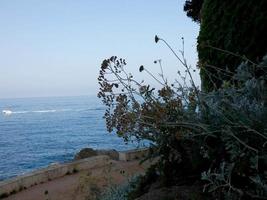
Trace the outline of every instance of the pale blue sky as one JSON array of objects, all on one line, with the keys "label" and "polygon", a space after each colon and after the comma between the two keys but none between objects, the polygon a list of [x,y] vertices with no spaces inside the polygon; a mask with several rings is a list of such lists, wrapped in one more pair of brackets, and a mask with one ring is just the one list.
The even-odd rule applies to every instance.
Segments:
[{"label": "pale blue sky", "polygon": [[196,38],[198,34],[199,26],[190,20],[183,11],[184,0],[79,0],[0,0],[0,98],[50,96],[79,95],[96,94],[98,86],[97,79],[100,66],[102,60],[113,55],[124,58],[128,61],[129,71],[140,76],[138,69],[141,64],[157,73],[158,68],[152,63],[156,59],[162,59],[165,73],[170,80],[176,77],[176,71],[183,69],[167,48],[162,44],[154,44],[154,34],[167,39],[176,50],[181,48],[181,37],[185,37],[185,46],[187,61],[194,66],[197,60],[196,45]]}]

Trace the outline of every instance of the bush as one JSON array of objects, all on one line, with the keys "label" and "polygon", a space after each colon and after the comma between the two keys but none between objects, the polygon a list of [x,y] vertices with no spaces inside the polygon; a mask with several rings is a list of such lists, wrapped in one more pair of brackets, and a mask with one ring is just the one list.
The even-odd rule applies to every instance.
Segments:
[{"label": "bush", "polygon": [[127,200],[128,198],[128,193],[130,193],[134,188],[134,183],[138,181],[139,177],[134,177],[126,183],[119,186],[115,185],[107,189],[99,198],[99,200]]},{"label": "bush", "polygon": [[[267,195],[267,176],[266,172],[267,164],[267,91],[266,83],[267,79],[267,57],[258,65],[251,65],[248,61],[241,64],[238,68],[237,72],[233,77],[236,84],[226,84],[220,89],[208,93],[199,90],[194,83],[191,73],[192,69],[186,63],[185,59],[180,57],[171,49],[174,54],[184,67],[187,76],[181,75],[182,82],[176,81],[170,85],[162,73],[158,79],[142,65],[139,72],[145,72],[151,75],[162,87],[158,90],[135,80],[126,70],[126,61],[113,56],[103,61],[99,77],[100,91],[98,95],[107,107],[104,117],[109,131],[116,130],[118,136],[122,137],[127,141],[135,139],[140,140],[146,139],[151,142],[151,150],[150,157],[158,157],[159,161],[156,166],[155,170],[164,185],[192,184],[193,182],[202,180],[205,191],[223,199],[228,198],[261,198]],[[170,47],[166,41],[156,36],[154,42],[163,42]],[[262,72],[259,77],[258,71]],[[184,77],[189,77],[189,81]]]},{"label": "bush", "polygon": [[200,16],[201,10],[203,3],[204,0],[186,0],[184,6],[184,11],[188,14],[186,15],[192,19],[192,20],[196,22],[200,22],[201,20],[201,14]]},{"label": "bush", "polygon": [[237,66],[244,60],[249,60],[257,64],[259,63],[261,58],[267,53],[267,39],[266,35],[267,31],[267,0],[258,0],[256,4],[254,0],[248,0],[244,1],[240,0],[225,1],[215,0],[205,0],[201,12],[201,25],[198,40],[199,65],[201,69],[202,88],[207,91],[218,88],[221,86],[224,80],[231,80]]},{"label": "bush", "polygon": [[224,198],[237,199],[241,197],[254,198],[259,198],[267,195],[267,178],[266,174],[267,160],[267,127],[266,123],[267,117],[266,96],[267,98],[266,88],[267,72],[258,78],[255,78],[254,72],[261,68],[266,70],[267,58],[266,56],[263,62],[254,69],[249,64],[244,63],[239,66],[234,77],[239,83],[239,87],[233,86],[229,86],[207,94],[203,96],[207,109],[205,115],[205,120],[209,127],[210,133],[205,136],[204,151],[206,155],[212,158],[212,162],[208,170],[202,173],[202,179],[208,182],[204,188],[210,192],[217,193]]},{"label": "bush", "polygon": [[132,181],[131,184],[131,190],[128,191],[127,195],[127,199],[130,200],[134,200],[141,196],[149,191],[150,186],[157,181],[159,177],[157,173],[156,165],[152,165],[151,167],[147,169],[146,173],[144,176],[140,176]]}]

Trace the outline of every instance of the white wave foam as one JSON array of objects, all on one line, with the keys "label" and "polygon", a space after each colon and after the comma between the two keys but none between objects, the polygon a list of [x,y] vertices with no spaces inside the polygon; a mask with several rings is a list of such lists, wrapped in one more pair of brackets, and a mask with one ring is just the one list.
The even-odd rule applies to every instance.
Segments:
[{"label": "white wave foam", "polygon": [[77,112],[86,111],[90,109],[76,109],[73,111]]},{"label": "white wave foam", "polygon": [[29,113],[31,111],[16,111],[11,113],[15,114],[20,114]]},{"label": "white wave foam", "polygon": [[98,108],[94,109],[90,109],[86,108],[87,109],[56,109],[40,110],[25,110],[17,111],[3,110],[2,113],[6,115],[9,114],[19,114],[36,113],[48,113],[63,112],[67,112],[71,111],[74,112],[78,112],[90,110],[99,110],[97,109],[101,110]]},{"label": "white wave foam", "polygon": [[19,114],[34,113],[50,113],[59,112],[70,111],[70,109],[64,109],[58,110],[52,109],[50,110],[41,110],[27,111],[13,111],[12,114]]},{"label": "white wave foam", "polygon": [[39,110],[35,111],[31,111],[34,113],[47,113],[56,112],[58,110]]},{"label": "white wave foam", "polygon": [[11,115],[13,112],[10,110],[4,110],[1,112],[5,115]]}]

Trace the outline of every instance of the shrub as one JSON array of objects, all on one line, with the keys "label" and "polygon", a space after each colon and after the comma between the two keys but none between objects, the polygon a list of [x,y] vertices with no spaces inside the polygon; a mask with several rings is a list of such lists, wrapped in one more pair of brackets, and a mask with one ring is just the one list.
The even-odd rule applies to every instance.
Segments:
[{"label": "shrub", "polygon": [[[126,61],[113,56],[103,61],[99,77],[100,91],[98,95],[107,107],[104,117],[109,131],[116,130],[118,136],[123,137],[126,141],[134,139],[141,140],[145,139],[151,142],[151,150],[150,157],[160,157],[155,169],[164,185],[191,184],[195,181],[202,179],[205,190],[222,199],[228,198],[260,198],[267,195],[267,176],[266,172],[267,164],[267,91],[266,83],[267,79],[267,57],[258,65],[252,64],[248,61],[241,64],[233,77],[235,84],[226,84],[220,89],[210,92],[201,92],[195,84],[191,74],[192,68],[187,65],[182,53],[181,58],[174,52],[166,41],[156,36],[155,42],[164,42],[171,50],[185,68],[185,76],[180,73],[182,82],[176,81],[170,85],[162,73],[158,79],[142,65],[138,71],[150,74],[162,87],[157,90],[149,85],[145,85],[144,82],[138,82],[126,70]],[[189,82],[185,78],[189,76]],[[261,74],[257,75],[258,70]]]},{"label": "shrub", "polygon": [[118,185],[114,185],[108,188],[99,198],[99,200],[127,200],[128,198],[128,193],[130,193],[134,188],[135,183],[136,183],[139,178],[140,177],[134,177],[126,183],[119,186]]},{"label": "shrub", "polygon": [[200,16],[201,10],[203,3],[204,0],[186,0],[184,6],[184,11],[188,14],[186,15],[192,19],[192,20],[196,22],[200,22],[201,20],[201,14]]},{"label": "shrub", "polygon": [[8,197],[10,195],[7,193],[4,193],[0,194],[0,199]]},{"label": "shrub", "polygon": [[238,0],[227,1],[213,0],[205,0],[201,12],[201,25],[198,40],[199,65],[201,69],[202,88],[208,92],[221,86],[224,80],[230,80],[237,67],[243,60],[249,60],[257,64],[259,63],[261,58],[267,53],[267,39],[266,35],[267,31],[267,0],[258,0],[256,4],[254,0],[248,0],[244,1]]},{"label": "shrub", "polygon": [[127,199],[130,200],[134,200],[141,196],[149,191],[151,185],[156,182],[159,181],[159,177],[157,167],[156,165],[153,165],[149,167],[146,172],[145,175],[137,177],[132,181],[131,182],[131,190],[128,191],[127,195]]},{"label": "shrub", "polygon": [[202,179],[208,182],[205,187],[206,191],[217,193],[225,198],[228,197],[232,199],[243,197],[252,198],[260,198],[267,195],[267,178],[266,174],[267,160],[267,130],[266,122],[267,118],[266,99],[267,95],[266,90],[266,84],[267,76],[266,72],[257,79],[253,73],[259,69],[266,69],[267,57],[265,57],[263,62],[257,66],[253,70],[251,65],[244,63],[239,66],[234,77],[239,83],[239,87],[233,86],[229,86],[207,94],[203,96],[207,109],[205,115],[205,120],[211,133],[205,135],[205,142],[203,147],[206,155],[210,157],[213,161],[208,170],[202,173]]}]

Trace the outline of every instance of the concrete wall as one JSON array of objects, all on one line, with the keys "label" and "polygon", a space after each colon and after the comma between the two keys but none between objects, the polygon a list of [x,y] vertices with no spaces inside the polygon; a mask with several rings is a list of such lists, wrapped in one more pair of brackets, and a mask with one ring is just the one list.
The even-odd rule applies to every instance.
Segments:
[{"label": "concrete wall", "polygon": [[20,176],[4,181],[0,182],[0,198],[5,196],[22,190],[38,184],[42,183],[61,177],[65,175],[74,173],[82,170],[86,170],[98,167],[102,167],[107,165],[111,159],[107,156],[103,155],[104,156],[97,156],[76,161],[70,163],[53,165],[46,168],[35,171],[24,175]]},{"label": "concrete wall", "polygon": [[124,161],[129,161],[139,159],[141,159],[148,155],[149,151],[149,149],[148,148],[144,148],[142,149],[138,149],[125,151],[119,152],[119,160]]},{"label": "concrete wall", "polygon": [[[79,160],[64,164],[55,164],[43,169],[38,170],[24,175],[0,182],[0,198],[22,190],[33,186],[42,183],[70,174],[74,173],[78,171],[86,170],[91,169],[98,167],[103,167],[109,164],[110,160],[110,157],[106,155],[101,155]],[[143,158],[144,156],[148,154],[148,149],[137,149],[133,150],[118,152],[119,156],[118,156],[120,161],[129,161]]]}]

